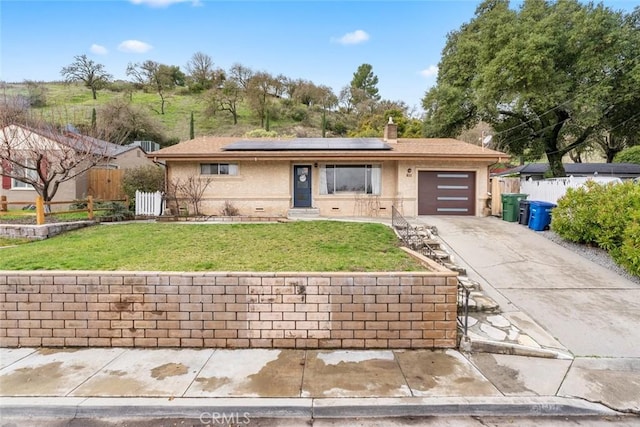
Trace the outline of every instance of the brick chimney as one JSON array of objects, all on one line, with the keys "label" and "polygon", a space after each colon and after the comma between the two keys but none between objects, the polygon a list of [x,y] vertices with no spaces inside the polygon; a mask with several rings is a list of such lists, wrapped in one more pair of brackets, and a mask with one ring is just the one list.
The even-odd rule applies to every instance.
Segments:
[{"label": "brick chimney", "polygon": [[385,142],[392,143],[397,143],[397,125],[393,123],[393,119],[390,115],[389,118],[388,122],[385,126],[384,131],[384,135],[383,139]]}]

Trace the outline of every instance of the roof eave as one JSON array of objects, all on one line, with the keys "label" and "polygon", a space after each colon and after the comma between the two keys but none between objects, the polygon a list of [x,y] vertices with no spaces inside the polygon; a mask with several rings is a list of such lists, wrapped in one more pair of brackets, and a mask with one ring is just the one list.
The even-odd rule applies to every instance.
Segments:
[{"label": "roof eave", "polygon": [[492,160],[497,159],[506,160],[510,156],[493,153],[460,154],[438,153],[431,153],[427,154],[417,153],[402,153],[386,151],[337,151],[333,152],[319,151],[266,152],[262,151],[240,151],[228,152],[222,151],[209,153],[176,153],[166,154],[150,152],[146,156],[155,160],[171,160],[176,161],[217,159],[258,160],[303,160],[310,159],[314,160],[329,159],[360,159],[360,158],[385,160],[428,159],[476,160]]}]

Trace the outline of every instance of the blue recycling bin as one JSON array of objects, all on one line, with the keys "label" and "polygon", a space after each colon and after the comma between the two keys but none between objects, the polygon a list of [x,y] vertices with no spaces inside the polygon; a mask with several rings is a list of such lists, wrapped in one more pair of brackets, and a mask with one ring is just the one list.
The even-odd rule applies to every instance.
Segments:
[{"label": "blue recycling bin", "polygon": [[529,218],[528,227],[535,231],[542,231],[549,227],[551,220],[551,214],[552,210],[556,205],[552,203],[548,202],[540,201],[530,201],[529,208]]}]

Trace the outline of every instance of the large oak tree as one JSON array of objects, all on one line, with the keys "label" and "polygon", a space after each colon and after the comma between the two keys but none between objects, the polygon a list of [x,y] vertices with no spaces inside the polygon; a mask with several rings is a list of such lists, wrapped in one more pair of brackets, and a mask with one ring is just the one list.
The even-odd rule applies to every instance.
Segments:
[{"label": "large oak tree", "polygon": [[449,35],[440,61],[437,84],[426,93],[422,103],[426,111],[425,132],[427,136],[453,136],[483,120],[494,127],[498,146],[515,155],[546,156],[553,176],[565,176],[562,160],[563,155],[613,130],[624,131],[638,129],[629,123],[639,120],[638,111],[640,99],[637,89],[640,79],[640,32],[630,17],[600,5],[585,4],[575,0],[526,0],[518,10],[510,8],[509,0],[487,0],[480,4],[473,19]]},{"label": "large oak tree", "polygon": [[167,92],[173,89],[177,86],[184,86],[186,77],[179,67],[162,64],[151,60],[147,60],[142,63],[130,64],[127,67],[126,74],[134,79],[134,81],[144,87],[155,91],[161,97],[161,107],[159,113],[165,115],[165,108]]},{"label": "large oak tree", "polygon": [[97,98],[97,91],[105,86],[113,79],[112,75],[106,72],[103,64],[96,63],[85,55],[74,56],[74,63],[62,68],[61,73],[67,82],[73,82],[82,81],[87,88],[91,89],[93,98],[95,101]]}]

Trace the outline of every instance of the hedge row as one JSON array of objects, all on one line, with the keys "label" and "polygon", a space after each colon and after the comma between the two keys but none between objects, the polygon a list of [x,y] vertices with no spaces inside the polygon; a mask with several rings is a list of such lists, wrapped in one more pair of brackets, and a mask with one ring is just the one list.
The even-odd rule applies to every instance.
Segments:
[{"label": "hedge row", "polygon": [[561,237],[574,242],[597,246],[607,251],[616,262],[635,275],[640,276],[640,184],[628,181],[622,184],[600,184],[593,182],[587,182],[585,186],[575,189],[569,189],[564,197],[558,200],[558,205],[553,211],[551,228]]}]

